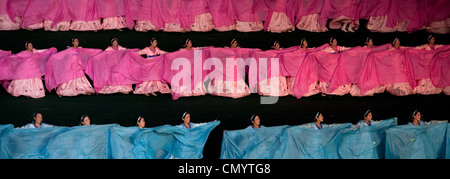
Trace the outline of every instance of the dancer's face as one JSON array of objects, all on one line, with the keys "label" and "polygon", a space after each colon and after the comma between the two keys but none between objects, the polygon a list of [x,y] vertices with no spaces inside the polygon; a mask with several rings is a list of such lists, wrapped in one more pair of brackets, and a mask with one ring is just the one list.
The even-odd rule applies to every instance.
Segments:
[{"label": "dancer's face", "polygon": [[74,41],[72,43],[74,47],[78,47],[79,45],[79,40],[78,39],[74,39]]},{"label": "dancer's face", "polygon": [[184,123],[190,123],[190,115],[188,112],[188,115],[187,113],[183,119]]},{"label": "dancer's face", "polygon": [[140,120],[138,123],[137,122],[139,128],[144,128],[145,126],[145,120],[142,116]]},{"label": "dancer's face", "polygon": [[322,114],[319,114],[319,115],[316,120],[318,122],[323,122],[324,119]]},{"label": "dancer's face", "polygon": [[259,126],[260,124],[260,120],[259,116],[255,116],[253,121],[252,122],[254,126]]},{"label": "dancer's face", "polygon": [[115,40],[112,42],[112,46],[117,47],[118,46],[118,42],[119,41]]},{"label": "dancer's face", "polygon": [[39,123],[40,125],[41,121],[42,123],[43,117],[41,113],[37,113],[35,117],[33,117],[33,118],[35,122],[35,123]]},{"label": "dancer's face", "polygon": [[371,121],[372,119],[372,113],[371,112],[366,116],[363,118],[367,121]]},{"label": "dancer's face", "polygon": [[85,126],[89,126],[91,123],[90,122],[90,118],[87,116],[86,115],[81,123]]}]

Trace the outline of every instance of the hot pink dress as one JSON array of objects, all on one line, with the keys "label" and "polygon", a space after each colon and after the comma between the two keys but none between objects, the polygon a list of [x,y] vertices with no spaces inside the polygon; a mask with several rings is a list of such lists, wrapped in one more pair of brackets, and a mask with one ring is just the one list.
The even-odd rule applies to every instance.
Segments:
[{"label": "hot pink dress", "polygon": [[[432,94],[438,94],[442,92],[442,88],[438,88],[435,86],[433,84],[430,78],[426,78],[419,81],[417,85],[414,89],[414,93],[419,94],[427,95]],[[434,50],[439,48],[443,46],[437,44],[433,46],[428,45],[430,44],[425,44],[417,47],[416,47],[417,49],[430,50]]]},{"label": "hot pink dress", "polygon": [[[7,92],[16,97],[21,96],[25,96],[33,98],[40,98],[45,97],[45,89],[41,78],[32,78],[30,79],[20,79],[12,80],[9,84],[8,89],[7,87]],[[33,48],[32,53],[39,53],[44,51],[46,50],[38,50],[34,49]]]},{"label": "hot pink dress", "polygon": [[[205,84],[202,82],[193,87],[193,89],[191,90],[186,86],[180,86],[180,92],[179,96],[182,97],[198,96],[202,96],[206,94],[207,92],[206,87],[205,89]],[[191,50],[200,50],[204,47],[191,47],[190,51]],[[178,50],[181,51],[189,51],[185,48],[182,48]],[[174,92],[172,91],[171,91],[172,93]]]},{"label": "hot pink dress", "polygon": [[[106,85],[99,91],[97,92],[101,94],[106,94],[121,93],[128,94],[128,93],[133,91],[132,85],[122,85],[114,86]],[[110,46],[104,51],[115,50],[123,50],[127,49],[121,46],[119,44],[117,49],[116,49],[111,46]]]},{"label": "hot pink dress", "polygon": [[[166,93],[170,93],[171,91],[167,83],[157,80],[153,80],[155,81],[146,81],[142,83],[137,85],[136,88],[133,93],[136,94],[148,94],[154,92]],[[148,56],[147,59],[150,60],[156,56],[158,56],[167,53],[167,52],[161,50],[157,47],[156,46],[154,50],[152,50],[148,47],[145,48],[137,52],[140,55],[144,55],[144,54]]]},{"label": "hot pink dress", "polygon": [[[60,96],[68,96],[87,95],[95,93],[95,91],[86,76],[81,76],[81,77],[62,83],[56,88],[56,93]],[[87,50],[84,54],[82,50],[76,53],[71,53],[74,57],[85,58],[79,60],[75,67],[75,64],[71,65],[71,69],[67,69],[66,73],[71,73],[69,72],[75,73],[75,71],[81,69],[84,75],[84,69],[86,68],[86,64],[80,61],[87,62],[87,58],[91,55],[101,52],[101,50],[99,49],[95,51],[92,48],[92,52]],[[52,66],[59,63],[53,63],[52,59],[53,60],[63,60],[68,61],[68,59],[57,59],[55,54],[54,58],[50,58],[48,64],[47,62],[47,67],[46,71],[51,71],[47,68],[58,68],[58,66]],[[50,82],[46,72],[46,86],[48,90],[49,88],[48,82]],[[74,50],[78,48],[71,47],[67,50]],[[83,50],[81,46],[77,49]],[[61,53],[68,53],[63,51]],[[69,70],[74,70],[73,72]]]},{"label": "hot pink dress", "polygon": [[[335,90],[331,92],[332,91],[328,91],[328,87],[329,85],[327,82],[319,81],[317,85],[317,89],[322,93],[326,94],[337,95],[341,96],[346,94],[350,93],[351,87],[352,89],[352,84],[348,84],[340,86]],[[349,47],[338,46],[335,48],[331,47],[333,46],[329,46],[322,50],[322,51],[327,53],[331,53],[333,54],[344,51],[350,49]]]},{"label": "hot pink dress", "polygon": [[[404,96],[408,95],[415,94],[414,89],[410,86],[408,82],[400,82],[402,83],[385,84],[385,91],[391,93],[392,95],[399,96]],[[401,46],[397,49],[393,47],[395,46],[391,46],[388,50],[394,50],[403,49],[406,47]]]}]

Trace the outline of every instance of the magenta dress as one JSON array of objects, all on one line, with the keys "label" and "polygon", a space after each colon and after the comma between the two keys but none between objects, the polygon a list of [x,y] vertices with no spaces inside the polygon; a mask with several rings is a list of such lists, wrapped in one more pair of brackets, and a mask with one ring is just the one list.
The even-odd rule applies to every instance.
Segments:
[{"label": "magenta dress", "polygon": [[[414,89],[410,86],[408,82],[403,82],[399,83],[385,84],[385,91],[392,94],[392,95],[399,96],[403,96],[415,94]],[[401,46],[397,49],[395,49],[393,46],[387,50],[396,50],[403,49],[406,47]]]},{"label": "magenta dress", "polygon": [[[158,92],[165,94],[170,93],[171,91],[167,83],[158,80],[154,80],[152,81],[146,81],[142,83],[137,85],[136,88],[133,93],[136,94],[147,94],[151,93]],[[148,47],[145,48],[137,52],[140,55],[144,55],[144,54],[148,56],[147,59],[150,60],[156,56],[158,56],[166,53],[168,53],[162,50],[161,50],[157,47],[156,46],[154,50],[152,50]]]},{"label": "magenta dress", "polygon": [[87,95],[95,93],[95,91],[88,80],[85,75],[85,70],[87,63],[89,57],[97,54],[103,51],[100,49],[85,49],[81,47],[75,48],[70,47],[66,50],[62,51],[57,54],[53,55],[49,60],[47,64],[45,78],[46,88],[50,91],[56,87],[56,93],[60,96],[68,96]]},{"label": "magenta dress", "polygon": [[[121,85],[113,86],[107,85],[102,88],[102,89],[97,92],[101,94],[105,94],[122,93],[127,94],[133,91],[132,85]],[[110,46],[104,51],[115,50],[125,50],[127,49],[119,45],[117,49],[116,49],[111,46]]]},{"label": "magenta dress", "polygon": [[[420,80],[414,89],[414,93],[419,94],[428,95],[433,94],[437,94],[441,93],[443,89],[438,87],[434,86],[430,78],[426,78]],[[433,46],[428,45],[430,44],[425,44],[417,47],[415,48],[429,51],[431,50],[435,50],[443,46],[437,44]]]},{"label": "magenta dress", "polygon": [[[21,96],[25,96],[33,98],[40,98],[45,97],[45,89],[41,78],[39,77],[34,77],[36,78],[20,79],[14,79],[10,82],[8,87],[7,88],[7,92],[16,97]],[[32,52],[27,52],[25,51],[20,53],[31,53],[37,54],[45,51],[47,50],[39,50],[33,49]],[[43,61],[45,61],[51,56],[48,53]],[[25,54],[25,56],[32,57],[34,56],[27,55]],[[56,52],[56,49],[50,49],[55,52]],[[43,68],[41,67],[37,67],[41,69]],[[28,58],[26,57],[21,57],[24,58]]]},{"label": "magenta dress", "polygon": [[[322,93],[325,94],[333,95],[337,95],[341,96],[350,93],[351,90],[353,85],[351,84],[347,84],[339,86],[336,90],[332,91],[328,91],[328,86],[329,86],[328,82],[319,81],[316,88]],[[350,49],[349,47],[338,46],[335,48],[331,47],[333,46],[329,46],[325,48],[321,51],[328,53],[332,53],[332,54],[344,51]]]}]

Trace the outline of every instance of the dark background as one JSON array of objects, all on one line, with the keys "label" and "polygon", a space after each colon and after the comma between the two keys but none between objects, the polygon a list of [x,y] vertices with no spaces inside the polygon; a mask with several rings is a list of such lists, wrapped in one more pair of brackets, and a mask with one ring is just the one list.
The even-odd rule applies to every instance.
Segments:
[{"label": "dark background", "polygon": [[[449,120],[447,114],[450,97],[442,94],[436,95],[425,95],[393,96],[387,93],[379,94],[369,97],[353,97],[349,95],[339,96],[324,96],[318,95],[297,99],[292,96],[280,97],[276,104],[266,105],[260,104],[260,96],[255,94],[239,99],[234,99],[209,95],[194,97],[186,97],[173,100],[170,94],[158,95],[157,97],[131,94],[127,95],[121,94],[68,97],[58,97],[54,91],[47,93],[45,98],[35,99],[24,97],[13,97],[0,87],[0,124],[12,124],[17,128],[33,121],[31,115],[36,112],[43,113],[45,123],[61,126],[72,126],[79,125],[79,119],[82,114],[89,114],[92,124],[107,124],[116,123],[122,126],[135,126],[137,115],[143,115],[146,120],[146,127],[151,127],[168,124],[175,125],[182,123],[181,116],[184,111],[191,112],[191,122],[205,122],[219,119],[222,123],[212,131],[204,148],[204,158],[216,159],[220,157],[220,152],[223,130],[231,130],[242,129],[250,125],[250,116],[255,113],[260,115],[263,125],[267,126],[288,125],[296,125],[312,122],[314,116],[317,111],[323,111],[325,123],[355,123],[361,119],[364,112],[370,108],[373,112],[374,120],[380,120],[398,116],[398,124],[402,125],[409,122],[411,113],[417,108],[422,111],[424,121],[437,120]],[[17,53],[25,49],[25,41],[31,41],[36,49],[42,49],[54,47],[61,51],[70,45],[72,37],[79,37],[81,47],[105,49],[110,43],[110,39],[117,37],[121,46],[128,48],[143,48],[149,45],[149,40],[154,37],[158,40],[158,48],[170,52],[180,49],[187,38],[192,39],[194,46],[208,46],[223,47],[230,44],[231,39],[236,38],[242,48],[259,48],[263,50],[269,49],[275,40],[279,41],[282,47],[298,46],[301,38],[306,38],[310,47],[316,47],[328,42],[331,36],[336,37],[339,45],[350,47],[362,46],[367,36],[373,37],[375,46],[393,42],[394,37],[399,37],[402,46],[417,46],[427,43],[427,38],[430,34],[423,30],[413,32],[373,33],[364,28],[367,21],[361,20],[359,30],[354,33],[347,33],[340,30],[331,30],[321,33],[316,33],[299,30],[284,33],[256,32],[245,33],[236,31],[222,32],[213,31],[209,32],[188,32],[184,33],[168,32],[139,32],[129,29],[92,32],[83,32],[72,31],[62,32],[49,32],[42,30],[28,31],[24,30],[12,31],[0,31],[0,50],[8,50]],[[450,36],[446,34],[442,35],[436,34],[436,44],[450,44]]]}]

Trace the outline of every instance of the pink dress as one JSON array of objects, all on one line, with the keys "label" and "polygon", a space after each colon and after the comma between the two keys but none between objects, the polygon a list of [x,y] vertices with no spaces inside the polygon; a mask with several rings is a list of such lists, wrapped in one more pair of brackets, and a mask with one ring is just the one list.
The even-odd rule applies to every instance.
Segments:
[{"label": "pink dress", "polygon": [[[31,79],[22,79],[12,80],[9,84],[8,89],[7,87],[7,92],[16,97],[21,96],[25,96],[33,98],[40,98],[45,97],[45,89],[41,78],[33,78]],[[33,48],[32,53],[39,53],[46,50],[38,50],[34,49]]]},{"label": "pink dress", "polygon": [[[133,91],[132,85],[121,85],[115,86],[105,85],[98,93],[102,94],[106,94],[121,93],[128,94],[128,93]],[[117,49],[116,49],[111,46],[110,46],[104,51],[115,50],[123,50],[127,49],[121,46],[119,44]]]},{"label": "pink dress", "polygon": [[15,22],[13,22],[7,14],[1,14],[0,17],[0,30],[19,30],[20,28],[20,24],[22,19],[20,17],[16,17],[15,20]]},{"label": "pink dress", "polygon": [[[435,86],[433,84],[430,78],[426,78],[419,81],[417,85],[414,89],[414,93],[419,94],[427,95],[432,94],[438,94],[442,92],[442,88],[438,88]],[[443,46],[437,44],[433,46],[428,45],[430,44],[425,44],[417,47],[416,47],[417,49],[430,50],[434,50],[439,48]]]},{"label": "pink dress", "polygon": [[[207,91],[205,87],[205,85],[203,82],[198,84],[191,90],[187,88],[189,87],[184,86],[180,86],[180,97],[200,96],[206,95]],[[191,50],[199,50],[203,48],[204,47],[191,47],[190,51]],[[187,51],[187,49],[186,48],[182,48],[178,50],[181,51]],[[172,90],[171,92],[173,92]]]},{"label": "pink dress", "polygon": [[[413,87],[412,89],[408,82],[403,82],[401,83],[387,84],[383,85],[385,86],[385,91],[391,93],[392,95],[399,96],[403,96],[415,94]],[[401,46],[397,49],[392,46],[387,50],[396,50],[406,48],[402,46]]]},{"label": "pink dress", "polygon": [[270,24],[268,26],[267,31],[273,32],[280,33],[288,31],[288,32],[296,30],[295,29],[295,28],[290,21],[289,17],[283,12],[273,12],[270,20]]},{"label": "pink dress", "polygon": [[161,29],[156,28],[156,26],[152,24],[149,20],[137,20],[135,25],[134,28],[137,31],[146,32],[150,30],[157,31]]},{"label": "pink dress", "polygon": [[[85,95],[89,95],[95,93],[95,91],[86,76],[82,76],[82,77],[71,80],[67,82],[61,84],[57,87],[56,92],[59,96],[70,96]],[[83,47],[79,47],[77,48],[81,48]]]},{"label": "pink dress", "polygon": [[[321,93],[333,95],[337,95],[341,96],[350,93],[350,89],[351,90],[353,85],[352,84],[348,84],[340,86],[335,90],[332,92],[328,91],[328,86],[330,85],[326,82],[319,81],[317,85],[317,88]],[[335,48],[331,47],[333,46],[329,46],[322,50],[322,51],[327,53],[331,53],[333,54],[344,51],[350,49],[349,47],[338,46]]]},{"label": "pink dress", "polygon": [[[136,88],[133,93],[136,94],[148,94],[154,92],[166,93],[170,93],[171,91],[167,83],[158,80],[155,80],[151,81],[146,81],[142,83],[137,85]],[[145,48],[137,52],[140,55],[144,55],[144,54],[148,56],[147,59],[150,60],[156,56],[158,56],[167,53],[167,52],[161,50],[157,47],[153,50],[152,50],[148,47]]]},{"label": "pink dress", "polygon": [[103,18],[101,26],[104,28],[102,29],[109,30],[118,29],[127,28],[127,25],[126,20],[124,16],[119,16],[115,17],[111,17]]}]

